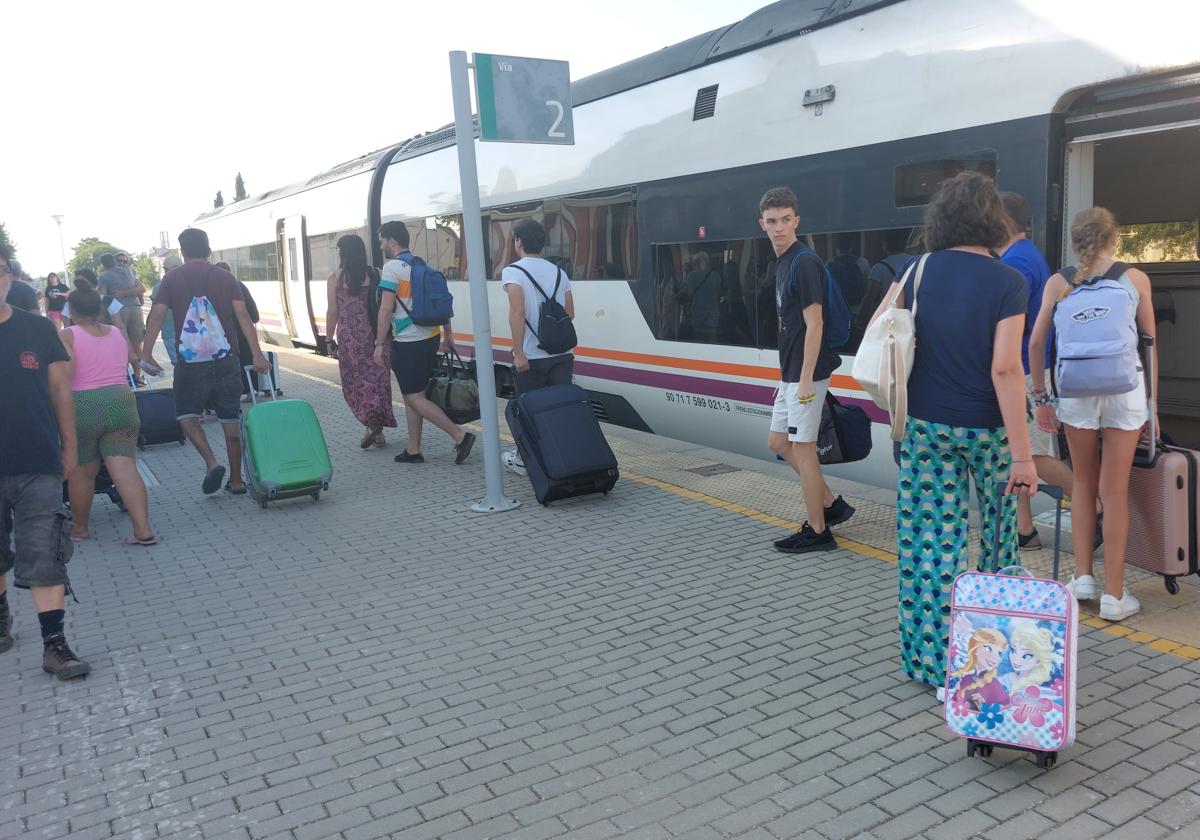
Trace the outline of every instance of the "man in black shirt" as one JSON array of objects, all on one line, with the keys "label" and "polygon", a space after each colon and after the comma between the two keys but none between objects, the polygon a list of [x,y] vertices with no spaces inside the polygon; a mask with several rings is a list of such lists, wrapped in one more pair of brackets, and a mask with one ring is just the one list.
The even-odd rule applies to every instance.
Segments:
[{"label": "man in black shirt", "polygon": [[808,517],[801,530],[774,543],[779,552],[794,553],[827,550],[837,547],[830,527],[847,521],[855,511],[840,496],[835,498],[824,480],[816,448],[823,406],[833,371],[840,365],[840,358],[825,342],[824,304],[826,292],[826,269],[816,254],[801,244],[797,237],[798,201],[792,189],[780,187],[769,190],[760,201],[760,226],[767,233],[776,255],[776,301],[778,314],[781,382],[777,391],[768,446],[791,465],[799,476]]},{"label": "man in black shirt", "polygon": [[40,622],[44,646],[43,670],[65,680],[87,674],[91,668],[71,651],[64,636],[65,596],[68,583],[66,564],[73,552],[70,538],[71,514],[62,507],[62,481],[77,465],[74,408],[67,354],[51,320],[14,308],[6,300],[14,277],[6,254],[0,254],[0,392],[6,396],[0,403],[0,654],[13,647],[12,620],[5,577],[13,569],[15,586],[30,589]]}]

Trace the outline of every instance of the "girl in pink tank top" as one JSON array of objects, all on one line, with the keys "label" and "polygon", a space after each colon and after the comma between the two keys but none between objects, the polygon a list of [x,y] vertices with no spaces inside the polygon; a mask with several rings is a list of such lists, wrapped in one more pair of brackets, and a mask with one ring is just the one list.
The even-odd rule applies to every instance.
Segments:
[{"label": "girl in pink tank top", "polygon": [[127,369],[129,362],[128,342],[117,328],[111,326],[95,325],[107,332],[102,335],[94,335],[84,326],[76,324],[68,328],[72,335],[74,369],[72,379],[72,390],[77,392],[118,385],[128,385]]}]

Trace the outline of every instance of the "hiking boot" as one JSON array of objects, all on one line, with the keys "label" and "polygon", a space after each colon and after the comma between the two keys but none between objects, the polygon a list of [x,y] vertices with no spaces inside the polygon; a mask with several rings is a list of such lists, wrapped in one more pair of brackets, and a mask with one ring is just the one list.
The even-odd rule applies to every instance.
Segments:
[{"label": "hiking boot", "polygon": [[476,439],[476,435],[471,432],[466,432],[462,441],[455,445],[455,464],[460,465],[466,461],[470,454]]},{"label": "hiking boot", "polygon": [[838,496],[830,506],[824,509],[824,515],[827,528],[842,524],[850,519],[857,510],[848,504],[842,496]]},{"label": "hiking boot", "polygon": [[1039,533],[1036,529],[1028,534],[1022,534],[1018,532],[1019,550],[1035,550],[1043,548]]},{"label": "hiking boot", "polygon": [[76,656],[69,646],[63,634],[55,634],[44,641],[44,647],[43,670],[62,680],[67,680],[86,676],[91,670],[90,666]]},{"label": "hiking boot", "polygon": [[796,554],[836,549],[837,544],[828,525],[822,534],[818,534],[809,523],[805,522],[801,530],[790,536],[775,542],[774,545],[777,550],[784,553]]},{"label": "hiking boot", "polygon": [[7,601],[0,603],[0,653],[5,652],[13,647],[14,639],[11,632],[12,626],[12,615],[9,607]]}]

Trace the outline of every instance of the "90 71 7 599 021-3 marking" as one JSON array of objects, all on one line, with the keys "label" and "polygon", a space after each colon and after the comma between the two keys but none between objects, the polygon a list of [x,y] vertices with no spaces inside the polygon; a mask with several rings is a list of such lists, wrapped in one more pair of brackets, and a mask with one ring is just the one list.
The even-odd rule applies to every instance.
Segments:
[{"label": "90 71 7 599 021-3 marking", "polygon": [[729,401],[672,391],[664,391],[665,397],[668,402],[680,405],[726,412],[731,412],[732,407]]}]

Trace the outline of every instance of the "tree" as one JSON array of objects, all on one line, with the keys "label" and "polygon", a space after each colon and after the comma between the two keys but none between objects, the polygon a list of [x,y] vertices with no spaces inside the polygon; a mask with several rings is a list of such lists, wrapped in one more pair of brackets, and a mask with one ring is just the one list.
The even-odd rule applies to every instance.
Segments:
[{"label": "tree", "polygon": [[218,190],[215,198],[213,204],[214,208],[218,209],[224,206],[224,201],[222,191]]},{"label": "tree", "polygon": [[245,187],[243,178],[240,172],[236,175],[235,184],[235,191],[234,202],[240,201],[248,197]]},{"label": "tree", "polygon": [[98,272],[102,270],[100,256],[105,253],[115,254],[123,250],[106,241],[93,237],[83,238],[74,249],[74,255],[69,264],[70,271],[73,273],[81,268],[90,268]]},{"label": "tree", "polygon": [[152,288],[158,282],[160,278],[155,264],[148,253],[145,252],[138,255],[132,267],[139,281],[147,288]]},{"label": "tree", "polygon": [[16,256],[16,247],[6,231],[4,224],[0,221],[0,254],[10,259]]}]

